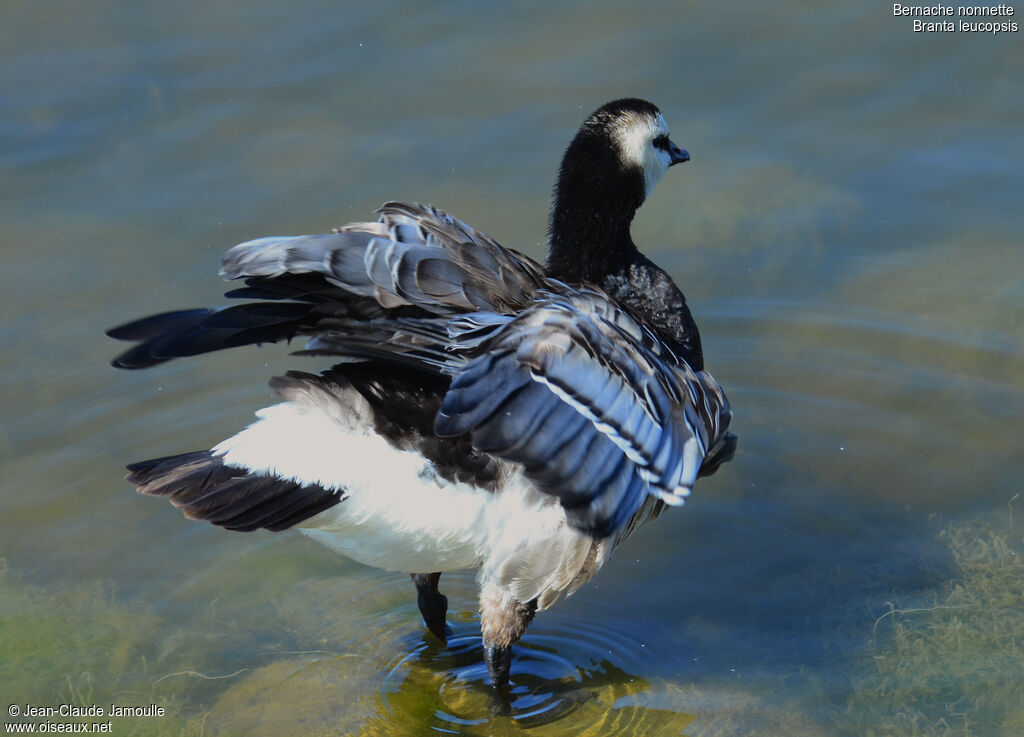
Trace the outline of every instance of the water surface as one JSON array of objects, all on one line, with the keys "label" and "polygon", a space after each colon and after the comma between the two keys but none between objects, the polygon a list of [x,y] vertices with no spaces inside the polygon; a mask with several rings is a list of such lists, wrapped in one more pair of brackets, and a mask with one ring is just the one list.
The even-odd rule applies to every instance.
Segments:
[{"label": "water surface", "polygon": [[[26,703],[161,703],[169,715],[121,722],[114,729],[137,734],[574,734],[1021,734],[1024,685],[1020,416],[1024,415],[1024,151],[1021,35],[916,34],[887,7],[845,3],[609,3],[435,4],[22,2],[0,10],[0,240],[3,250],[0,459],[0,553],[7,567],[0,596],[0,682],[11,700]],[[157,500],[137,497],[120,479],[124,462],[209,446],[235,431],[272,398],[265,380],[290,368],[320,368],[277,345],[176,362],[142,373],[115,372],[106,365],[117,348],[102,331],[130,317],[180,307],[219,304],[218,255],[236,242],[261,235],[317,231],[365,217],[388,198],[431,202],[534,257],[542,257],[549,192],[560,154],[582,117],[608,99],[628,95],[655,100],[693,161],[671,171],[636,219],[633,237],[682,285],[703,332],[708,367],[729,391],[741,445],[733,463],[700,484],[689,503],[639,532],[591,585],[537,619],[517,652],[517,717],[494,714],[484,686],[471,574],[444,576],[454,636],[447,651],[423,636],[410,581],[338,558],[297,534],[233,534],[189,522]]]}]

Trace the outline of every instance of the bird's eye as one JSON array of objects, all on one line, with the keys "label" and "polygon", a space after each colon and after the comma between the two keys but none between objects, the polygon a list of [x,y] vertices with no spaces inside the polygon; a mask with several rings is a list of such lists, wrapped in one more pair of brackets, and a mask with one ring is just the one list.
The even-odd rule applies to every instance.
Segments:
[{"label": "bird's eye", "polygon": [[659,135],[658,137],[654,138],[653,143],[654,147],[667,151],[669,150],[670,146],[670,141],[668,135]]}]

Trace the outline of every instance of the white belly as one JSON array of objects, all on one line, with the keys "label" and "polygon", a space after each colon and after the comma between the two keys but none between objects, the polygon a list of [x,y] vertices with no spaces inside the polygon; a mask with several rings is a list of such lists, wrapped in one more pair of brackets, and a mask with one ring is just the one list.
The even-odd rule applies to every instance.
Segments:
[{"label": "white belly", "polygon": [[396,478],[394,465],[387,480],[378,480],[372,487],[356,488],[350,486],[350,496],[340,504],[302,523],[302,531],[328,547],[361,563],[386,569],[415,573],[440,572],[478,567],[487,555],[488,541],[494,534],[495,510],[500,494],[481,490],[462,484],[450,484],[432,479],[433,474],[427,463],[410,452],[393,451],[411,458],[395,460],[416,460],[418,469],[402,478]]},{"label": "white belly", "polygon": [[494,570],[530,549],[543,556],[543,550],[590,543],[568,527],[563,510],[554,498],[536,491],[516,467],[506,466],[498,490],[492,491],[439,478],[431,463],[415,452],[397,449],[369,427],[359,398],[348,396],[346,406],[286,402],[259,410],[258,421],[214,448],[226,464],[345,492],[345,500],[300,524],[303,532],[328,547],[359,562],[384,569],[416,573],[441,572],[481,566]]},{"label": "white belly", "polygon": [[513,471],[496,491],[484,491],[469,485],[427,481],[425,473],[409,479],[408,485],[379,485],[353,493],[348,499],[303,523],[303,532],[326,546],[361,563],[385,569],[414,573],[442,572],[467,568],[479,568],[479,580],[506,588],[520,601],[536,600],[541,611],[565,594],[571,593],[596,573],[612,550],[609,541],[596,541],[568,527],[564,511],[555,498],[536,491],[519,471]]}]

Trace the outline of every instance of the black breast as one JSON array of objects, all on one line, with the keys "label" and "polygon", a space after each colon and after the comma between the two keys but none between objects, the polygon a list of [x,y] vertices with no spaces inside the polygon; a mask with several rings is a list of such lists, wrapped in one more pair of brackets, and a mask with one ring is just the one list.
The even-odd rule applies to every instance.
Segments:
[{"label": "black breast", "polygon": [[677,355],[685,360],[694,371],[703,370],[703,357],[699,330],[688,308],[685,297],[669,276],[650,260],[637,251],[624,270],[605,277],[601,286],[638,321],[654,331]]}]

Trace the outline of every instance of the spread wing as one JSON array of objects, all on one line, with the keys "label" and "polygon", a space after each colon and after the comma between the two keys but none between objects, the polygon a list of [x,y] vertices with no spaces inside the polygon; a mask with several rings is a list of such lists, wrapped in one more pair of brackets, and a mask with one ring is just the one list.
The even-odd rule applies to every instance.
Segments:
[{"label": "spread wing", "polygon": [[263,238],[236,245],[222,256],[221,274],[228,279],[246,278],[255,292],[241,291],[241,296],[265,296],[264,288],[283,275],[317,274],[346,294],[373,298],[384,310],[412,306],[436,315],[478,310],[509,312],[526,304],[544,279],[541,267],[527,257],[503,247],[453,216],[431,207],[390,202],[382,206],[378,222],[347,224],[329,234],[283,238]]},{"label": "spread wing", "polygon": [[[563,288],[555,292],[545,290],[532,305],[494,330],[482,343],[473,331],[473,358],[456,374],[435,422],[435,432],[446,437],[470,432],[475,448],[523,465],[529,478],[543,491],[559,498],[575,528],[603,537],[623,526],[650,494],[668,505],[681,504],[715,446],[728,442],[726,430],[732,414],[720,386],[705,372],[694,372],[599,290]],[[458,353],[461,348],[457,325],[451,350]]]},{"label": "spread wing", "polygon": [[631,528],[631,519],[644,505],[681,504],[699,474],[709,474],[731,456],[736,440],[727,431],[731,415],[725,395],[710,374],[692,368],[599,289],[570,287],[545,277],[540,266],[443,212],[429,207],[388,203],[376,223],[354,223],[322,235],[257,239],[234,247],[222,257],[222,275],[246,282],[227,296],[259,300],[217,310],[191,310],[155,315],[110,330],[111,337],[138,342],[113,362],[121,368],[142,368],[173,358],[249,344],[312,336],[306,351],[384,362],[447,378],[436,389],[445,394],[433,428],[441,438],[469,435],[476,450],[520,464],[538,489],[559,498],[573,527],[601,538]]},{"label": "spread wing", "polygon": [[451,215],[428,206],[388,203],[381,208],[379,221],[345,225],[328,234],[262,238],[237,245],[223,255],[220,273],[229,280],[244,279],[247,286],[228,292],[227,297],[263,300],[220,309],[201,309],[164,313],[128,323],[108,331],[110,337],[139,342],[113,361],[119,368],[144,368],[166,360],[243,345],[287,340],[299,335],[315,335],[357,321],[402,317],[434,317],[478,310],[507,314],[525,306],[545,280],[541,267],[526,256],[505,248]]}]

